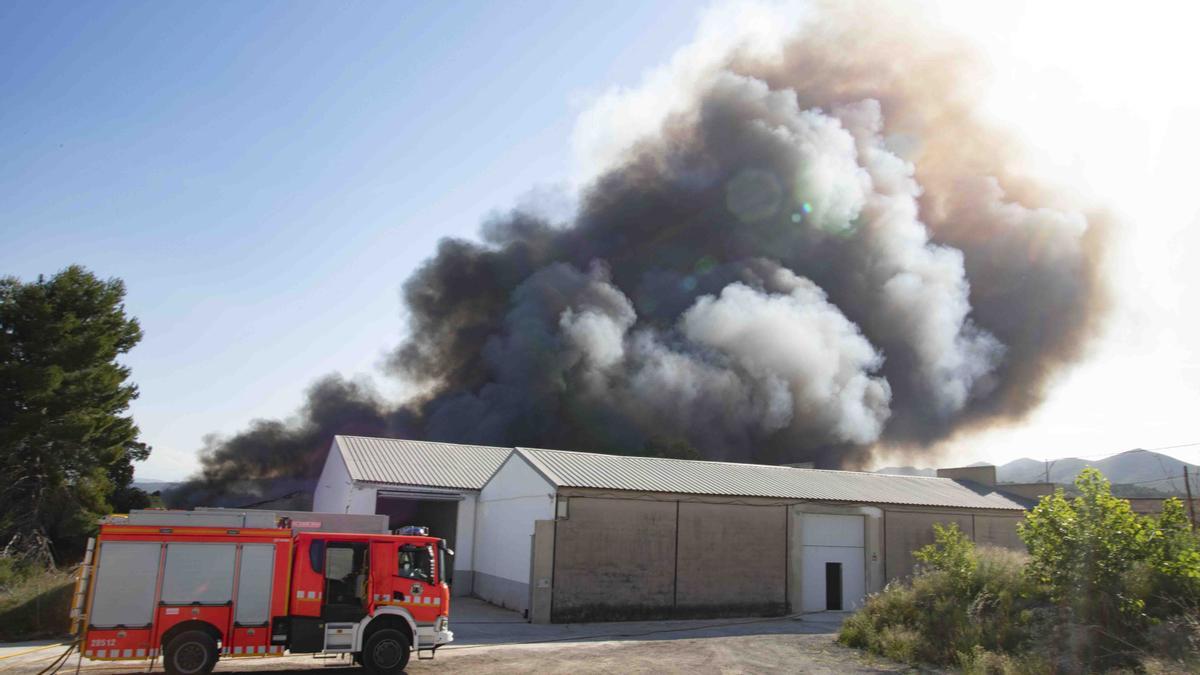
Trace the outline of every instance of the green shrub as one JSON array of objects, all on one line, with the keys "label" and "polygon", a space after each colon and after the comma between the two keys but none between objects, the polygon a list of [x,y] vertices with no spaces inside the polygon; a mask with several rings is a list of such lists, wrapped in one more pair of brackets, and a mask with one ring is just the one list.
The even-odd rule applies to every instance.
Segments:
[{"label": "green shrub", "polygon": [[7,556],[0,556],[0,593],[4,593],[8,589],[19,584],[29,576],[29,566],[23,563],[18,559]]},{"label": "green shrub", "polygon": [[960,653],[972,653],[975,647],[1002,652],[1018,651],[1028,640],[1033,603],[1028,596],[1032,589],[1021,572],[1026,559],[1021,553],[990,547],[963,546],[963,533],[951,527],[938,529],[937,551],[925,550],[921,556],[924,564],[909,583],[891,583],[881,592],[868,597],[862,609],[844,621],[839,637],[840,643],[913,663],[953,664],[960,662]]},{"label": "green shrub", "polygon": [[1137,668],[1148,653],[1150,629],[1163,622],[1186,615],[1200,606],[1200,545],[1178,500],[1167,500],[1159,517],[1142,517],[1132,512],[1128,501],[1112,496],[1108,481],[1095,469],[1086,469],[1075,482],[1080,495],[1068,500],[1061,490],[1041,500],[1019,529],[1032,557],[1026,571],[1029,579],[1040,586],[1059,612],[1059,619],[1046,625],[1046,644],[1071,653],[1063,657],[1092,671],[1116,668]]},{"label": "green shrub", "polygon": [[908,583],[894,583],[867,599],[860,611],[845,621],[838,639],[844,644],[916,664],[922,662],[958,666],[970,673],[1074,673],[1108,671],[1200,672],[1200,542],[1177,500],[1168,500],[1157,518],[1134,515],[1127,501],[1112,497],[1108,482],[1095,470],[1084,470],[1075,484],[1080,495],[1069,500],[1062,491],[1042,499],[1019,529],[1030,554],[975,545],[955,526],[934,525],[935,543],[913,553],[920,565]]}]

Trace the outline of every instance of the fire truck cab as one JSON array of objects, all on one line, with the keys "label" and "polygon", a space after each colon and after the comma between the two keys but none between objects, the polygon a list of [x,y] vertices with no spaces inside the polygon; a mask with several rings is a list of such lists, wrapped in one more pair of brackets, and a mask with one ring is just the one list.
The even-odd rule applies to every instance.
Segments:
[{"label": "fire truck cab", "polygon": [[134,520],[104,523],[94,545],[95,561],[86,561],[73,615],[82,631],[81,652],[90,659],[162,658],[168,674],[200,675],[211,671],[218,658],[258,657],[291,654],[348,654],[373,673],[397,673],[404,669],[413,650],[433,652],[454,638],[449,628],[450,551],[443,540],[426,534],[404,535],[291,531],[290,527],[259,527],[261,522],[243,522],[241,526],[203,525],[198,518],[180,519],[181,526],[162,516],[148,525]]}]

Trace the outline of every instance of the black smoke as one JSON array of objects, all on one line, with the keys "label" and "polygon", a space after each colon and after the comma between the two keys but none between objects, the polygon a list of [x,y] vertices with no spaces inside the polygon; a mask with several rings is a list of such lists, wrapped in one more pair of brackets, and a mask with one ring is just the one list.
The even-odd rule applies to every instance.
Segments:
[{"label": "black smoke", "polygon": [[411,332],[389,359],[389,373],[421,385],[423,396],[392,406],[361,386],[334,379],[317,384],[296,421],[255,423],[245,434],[214,442],[203,452],[201,484],[214,491],[246,479],[314,476],[333,433],[402,435],[433,440],[642,453],[682,448],[706,458],[764,462],[811,460],[828,467],[860,466],[877,446],[917,450],[966,430],[1018,419],[1041,402],[1047,380],[1079,357],[1105,312],[1101,274],[1107,222],[1024,170],[1018,145],[981,120],[975,105],[978,68],[959,44],[893,17],[866,19],[859,5],[825,8],[769,58],[734,48],[689,85],[687,99],[583,188],[574,217],[557,223],[526,209],[486,223],[480,241],[449,239],[403,285]]}]

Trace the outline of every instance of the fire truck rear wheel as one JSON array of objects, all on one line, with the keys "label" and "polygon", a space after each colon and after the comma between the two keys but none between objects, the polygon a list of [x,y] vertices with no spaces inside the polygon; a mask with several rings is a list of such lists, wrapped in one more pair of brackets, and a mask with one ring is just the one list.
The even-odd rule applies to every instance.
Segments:
[{"label": "fire truck rear wheel", "polygon": [[165,649],[164,668],[169,675],[206,675],[212,671],[218,659],[217,644],[214,638],[207,632],[198,630],[188,630],[170,640]]},{"label": "fire truck rear wheel", "polygon": [[387,628],[377,631],[369,637],[362,653],[362,663],[368,671],[374,675],[395,675],[402,672],[409,661],[410,649],[410,643],[405,634],[398,630]]}]

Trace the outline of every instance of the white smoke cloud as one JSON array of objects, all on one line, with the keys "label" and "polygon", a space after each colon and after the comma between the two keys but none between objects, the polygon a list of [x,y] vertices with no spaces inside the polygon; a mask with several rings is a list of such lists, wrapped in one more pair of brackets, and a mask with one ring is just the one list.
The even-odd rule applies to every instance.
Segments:
[{"label": "white smoke cloud", "polygon": [[582,365],[578,380],[566,384],[586,391],[594,404],[618,408],[650,429],[686,437],[720,438],[733,448],[791,427],[791,432],[836,443],[871,443],[878,438],[889,414],[890,389],[885,379],[872,375],[882,364],[882,357],[815,284],[777,267],[768,283],[783,292],[770,293],[741,283],[728,284],[718,296],[703,296],[679,319],[679,339],[673,342],[651,330],[632,331],[637,319],[632,304],[611,284],[603,267],[595,265],[557,321],[571,364]]},{"label": "white smoke cloud", "polygon": [[742,1],[714,3],[701,14],[695,39],[675,53],[668,62],[647,72],[637,87],[613,86],[595,97],[578,115],[572,137],[576,183],[583,186],[618,163],[635,143],[658,132],[666,118],[684,111],[694,102],[696,93],[706,87],[733,53],[740,52],[766,63],[778,57],[786,41],[813,12],[811,3],[792,0],[771,3]]},{"label": "white smoke cloud", "polygon": [[773,286],[791,287],[786,294],[766,294],[737,282],[726,287],[718,297],[703,296],[682,317],[683,334],[696,343],[719,351],[754,383],[761,396],[770,402],[763,424],[770,432],[792,424],[803,435],[825,435],[832,441],[865,444],[877,440],[889,415],[890,387],[885,379],[870,375],[882,365],[883,359],[853,323],[849,321],[815,284],[780,268],[771,281]]},{"label": "white smoke cloud", "polygon": [[[860,220],[858,256],[874,297],[875,310],[868,313],[867,330],[882,340],[900,342],[915,355],[915,373],[938,415],[947,417],[961,410],[972,396],[986,393],[986,376],[998,366],[1005,349],[993,335],[976,327],[970,320],[969,287],[961,251],[931,243],[926,226],[919,220],[917,200],[921,193],[913,165],[886,149],[882,135],[883,117],[879,102],[867,99],[857,104],[838,108],[835,113],[854,137],[858,152],[858,161],[870,178],[872,188],[867,197]],[[975,388],[982,380],[984,388]]]}]

